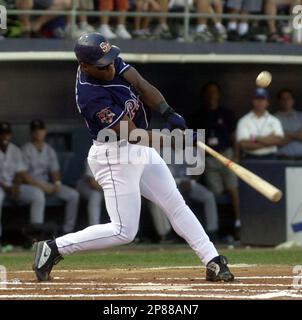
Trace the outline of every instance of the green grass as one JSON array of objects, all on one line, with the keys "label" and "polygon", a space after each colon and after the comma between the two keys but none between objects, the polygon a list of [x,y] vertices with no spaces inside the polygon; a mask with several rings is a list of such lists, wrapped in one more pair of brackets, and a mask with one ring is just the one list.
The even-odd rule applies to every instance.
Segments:
[{"label": "green grass", "polygon": [[[168,266],[177,266],[200,265],[200,261],[190,248],[182,246],[168,246],[164,247],[156,246],[132,246],[107,250],[96,252],[76,254],[65,258],[64,262],[60,263],[59,269],[83,269],[114,268],[149,267]],[[221,253],[227,256],[231,264],[243,263],[265,265],[293,265],[302,264],[302,250],[297,249],[285,250],[263,249],[236,249],[234,250],[221,250]],[[20,252],[4,254],[0,254],[0,264],[5,266],[9,270],[30,270],[33,258],[33,253],[29,251],[24,252]]]}]

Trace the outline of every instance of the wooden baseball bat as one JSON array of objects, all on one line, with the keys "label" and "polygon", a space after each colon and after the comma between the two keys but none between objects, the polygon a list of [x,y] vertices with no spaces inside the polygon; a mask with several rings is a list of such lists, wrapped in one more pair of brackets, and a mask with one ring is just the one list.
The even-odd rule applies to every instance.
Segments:
[{"label": "wooden baseball bat", "polygon": [[204,143],[200,141],[197,142],[198,147],[205,150],[205,151],[216,159],[229,169],[235,174],[249,185],[267,198],[273,202],[278,202],[282,197],[282,191],[278,189],[266,181],[240,165],[225,157],[208,146]]}]

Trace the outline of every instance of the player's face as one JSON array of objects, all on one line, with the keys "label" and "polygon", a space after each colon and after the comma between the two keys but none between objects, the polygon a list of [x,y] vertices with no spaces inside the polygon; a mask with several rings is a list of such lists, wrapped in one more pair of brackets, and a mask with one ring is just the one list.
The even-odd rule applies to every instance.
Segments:
[{"label": "player's face", "polygon": [[112,81],[115,75],[115,69],[114,62],[113,62],[105,67],[99,67],[91,65],[86,64],[82,64],[82,68],[84,72],[93,77],[99,80],[104,81]]},{"label": "player's face", "polygon": [[253,106],[255,111],[258,112],[262,112],[266,111],[267,107],[268,109],[269,104],[268,100],[263,98],[255,98],[253,101]]},{"label": "player's face", "polygon": [[282,111],[291,111],[294,106],[295,101],[291,94],[292,93],[287,92],[283,92],[280,97],[279,102],[279,106]]},{"label": "player's face", "polygon": [[32,138],[34,141],[43,142],[45,141],[46,135],[47,133],[45,129],[37,129],[32,132]]},{"label": "player's face", "polygon": [[0,134],[0,146],[2,147],[6,147],[8,145],[12,138],[12,133],[4,133]]}]

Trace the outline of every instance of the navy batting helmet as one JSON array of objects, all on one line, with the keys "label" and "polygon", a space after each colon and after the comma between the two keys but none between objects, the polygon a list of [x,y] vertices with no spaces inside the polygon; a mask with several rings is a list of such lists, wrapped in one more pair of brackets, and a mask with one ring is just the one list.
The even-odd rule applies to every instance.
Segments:
[{"label": "navy batting helmet", "polygon": [[117,58],[120,53],[120,49],[116,46],[112,45],[99,33],[94,32],[92,33],[84,34],[77,40],[75,46],[74,51],[79,62],[82,62],[101,67],[107,66],[111,63]]}]

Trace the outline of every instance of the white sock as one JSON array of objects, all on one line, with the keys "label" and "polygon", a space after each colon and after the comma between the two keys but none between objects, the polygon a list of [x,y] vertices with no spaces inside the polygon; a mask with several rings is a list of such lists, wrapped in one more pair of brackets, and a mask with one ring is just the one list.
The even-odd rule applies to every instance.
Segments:
[{"label": "white sock", "polygon": [[228,30],[231,31],[237,30],[237,22],[234,21],[230,21],[228,24]]},{"label": "white sock", "polygon": [[247,34],[249,29],[249,26],[247,22],[243,22],[239,24],[238,31],[239,35],[242,35],[240,36]]},{"label": "white sock", "polygon": [[196,32],[199,33],[203,32],[207,29],[207,25],[205,24],[199,24],[196,28]]}]

